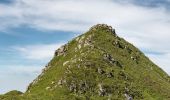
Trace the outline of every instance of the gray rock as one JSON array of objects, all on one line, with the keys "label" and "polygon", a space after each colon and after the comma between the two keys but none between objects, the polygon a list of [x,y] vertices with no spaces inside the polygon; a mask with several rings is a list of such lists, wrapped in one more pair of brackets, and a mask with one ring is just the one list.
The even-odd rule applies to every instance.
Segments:
[{"label": "gray rock", "polygon": [[115,65],[121,68],[122,68],[122,65],[117,61],[115,61]]},{"label": "gray rock", "polygon": [[127,93],[124,94],[126,98],[126,100],[133,100],[133,98],[129,95]]},{"label": "gray rock", "polygon": [[83,64],[87,67],[95,66],[94,65],[92,62],[88,62],[88,61]]},{"label": "gray rock", "polygon": [[112,58],[110,54],[104,54],[104,59],[106,60],[110,60],[108,61],[112,60]]},{"label": "gray rock", "polygon": [[72,92],[77,92],[77,87],[75,83],[71,83],[69,87],[69,90]]},{"label": "gray rock", "polygon": [[55,56],[60,56],[65,54],[68,48],[67,49],[67,45],[65,45],[61,46],[58,50],[55,51]]},{"label": "gray rock", "polygon": [[115,41],[113,44],[117,47],[123,49],[124,49],[124,46],[122,45],[121,44],[119,41]]},{"label": "gray rock", "polygon": [[69,63],[69,61],[65,61],[63,64],[63,66],[64,66]]},{"label": "gray rock", "polygon": [[99,74],[104,74],[105,72],[103,69],[99,68],[97,70]]},{"label": "gray rock", "polygon": [[131,55],[131,59],[135,61],[137,60],[137,58],[132,56]]},{"label": "gray rock", "polygon": [[115,76],[110,72],[106,74],[108,78],[111,78]]},{"label": "gray rock", "polygon": [[128,52],[129,53],[130,53],[131,55],[132,51],[129,47],[125,46],[125,48]]},{"label": "gray rock", "polygon": [[122,68],[122,65],[118,62],[120,61],[117,61],[113,58],[112,58],[110,54],[104,54],[104,55],[103,59],[109,61],[110,63]]},{"label": "gray rock", "polygon": [[98,92],[99,96],[103,96],[106,95],[106,90],[102,84],[98,84],[99,90]]},{"label": "gray rock", "polygon": [[46,87],[46,90],[49,90],[50,88],[51,87]]},{"label": "gray rock", "polygon": [[61,78],[58,82],[58,85],[63,85],[63,80]]},{"label": "gray rock", "polygon": [[80,92],[81,94],[85,93],[88,88],[88,86],[86,82],[80,82],[79,86]]},{"label": "gray rock", "polygon": [[90,30],[95,31],[100,28],[108,29],[105,31],[110,32],[114,35],[116,35],[115,31],[116,30],[112,28],[112,27],[105,24],[98,24],[90,28]]}]

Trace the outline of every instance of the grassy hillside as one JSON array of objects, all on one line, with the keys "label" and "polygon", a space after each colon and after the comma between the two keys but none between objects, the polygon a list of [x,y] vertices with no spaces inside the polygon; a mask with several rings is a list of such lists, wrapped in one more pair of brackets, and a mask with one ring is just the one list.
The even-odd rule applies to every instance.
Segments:
[{"label": "grassy hillside", "polygon": [[151,61],[138,49],[131,44],[126,41],[122,38],[118,37],[114,30],[109,26],[103,24],[99,24],[92,27],[89,31],[74,39],[67,44],[56,50],[54,58],[50,61],[44,69],[41,75],[38,76],[28,87],[27,91],[23,94],[15,91],[14,93],[7,93],[6,95],[0,96],[0,100],[126,100],[124,99],[131,100],[170,100],[170,79],[168,75],[161,69]]}]

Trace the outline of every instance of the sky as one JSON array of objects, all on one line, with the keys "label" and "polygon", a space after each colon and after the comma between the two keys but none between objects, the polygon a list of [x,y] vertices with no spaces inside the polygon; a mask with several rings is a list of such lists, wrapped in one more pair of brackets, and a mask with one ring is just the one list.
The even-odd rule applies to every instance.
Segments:
[{"label": "sky", "polygon": [[99,23],[104,23],[110,25],[116,29],[117,34],[133,44],[137,47],[142,51],[155,63],[159,66],[166,72],[170,75],[170,44],[170,29],[170,0],[128,0],[124,1],[116,0],[0,0],[0,94],[6,93],[11,90],[19,90],[24,92],[29,83],[30,83],[40,74],[42,69],[52,58],[55,50],[75,37],[85,32],[92,26]]}]

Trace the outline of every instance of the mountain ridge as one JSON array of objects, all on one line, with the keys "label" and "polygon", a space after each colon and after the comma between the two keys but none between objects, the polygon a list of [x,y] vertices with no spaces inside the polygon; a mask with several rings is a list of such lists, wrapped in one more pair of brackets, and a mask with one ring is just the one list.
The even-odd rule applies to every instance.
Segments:
[{"label": "mountain ridge", "polygon": [[[27,91],[23,94],[19,93],[21,95],[16,96],[17,100],[52,100],[115,100],[120,100],[124,99],[131,100],[138,100],[142,99],[147,100],[166,100],[170,99],[170,95],[168,94],[170,91],[170,79],[168,75],[160,68],[151,61],[141,51],[131,44],[122,38],[120,38],[112,27],[105,24],[97,24],[89,29],[87,32],[75,38],[56,50],[53,58],[45,67],[42,72],[28,87]],[[18,93],[11,93],[16,95]],[[1,99],[4,100],[9,100],[7,99]]]}]

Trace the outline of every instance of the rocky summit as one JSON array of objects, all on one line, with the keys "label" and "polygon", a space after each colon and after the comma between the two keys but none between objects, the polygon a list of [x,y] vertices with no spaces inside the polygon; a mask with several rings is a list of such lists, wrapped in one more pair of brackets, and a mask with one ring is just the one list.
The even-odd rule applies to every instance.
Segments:
[{"label": "rocky summit", "polygon": [[0,100],[170,100],[170,77],[160,68],[156,65],[138,49],[134,46],[116,34],[114,29],[110,26],[103,24],[99,24],[90,28],[90,30],[83,34],[70,41],[57,50],[56,50],[53,58],[45,67],[42,72],[28,87],[26,92],[22,93],[18,91],[12,91],[0,96]]}]

